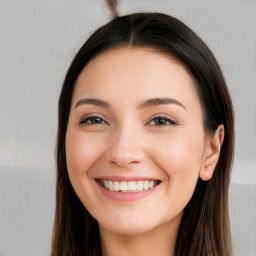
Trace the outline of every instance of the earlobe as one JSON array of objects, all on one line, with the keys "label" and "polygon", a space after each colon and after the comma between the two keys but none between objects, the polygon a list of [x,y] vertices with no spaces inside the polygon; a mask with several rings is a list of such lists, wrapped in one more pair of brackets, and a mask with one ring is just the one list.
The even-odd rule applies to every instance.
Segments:
[{"label": "earlobe", "polygon": [[207,181],[211,179],[218,161],[220,154],[221,148],[224,138],[224,125],[220,124],[222,125],[219,125],[216,131],[213,135],[209,137],[209,140],[207,140],[207,144],[205,150],[205,154],[204,161],[201,168],[200,173],[200,175],[199,175],[202,180]]}]

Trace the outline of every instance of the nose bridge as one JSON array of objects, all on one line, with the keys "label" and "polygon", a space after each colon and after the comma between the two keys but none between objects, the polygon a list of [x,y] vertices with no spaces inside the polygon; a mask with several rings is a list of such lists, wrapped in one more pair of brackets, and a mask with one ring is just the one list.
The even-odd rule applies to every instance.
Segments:
[{"label": "nose bridge", "polygon": [[108,144],[106,155],[107,160],[115,163],[121,166],[123,166],[127,165],[131,163],[138,163],[144,160],[144,153],[139,133],[138,129],[136,129],[134,125],[128,124],[130,125],[123,125],[115,128],[112,132],[109,145]]}]

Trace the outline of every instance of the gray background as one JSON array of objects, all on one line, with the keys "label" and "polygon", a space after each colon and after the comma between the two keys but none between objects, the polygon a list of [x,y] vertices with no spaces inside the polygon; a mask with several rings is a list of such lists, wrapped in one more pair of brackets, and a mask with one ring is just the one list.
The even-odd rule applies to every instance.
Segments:
[{"label": "gray background", "polygon": [[[49,255],[54,208],[55,175],[54,150],[57,121],[57,100],[65,73],[75,53],[92,32],[111,18],[102,0],[1,0],[0,5],[0,256],[38,256]],[[224,0],[220,1],[186,0],[122,0],[120,6],[120,15],[138,11],[156,11],[165,12],[182,20],[196,32],[210,47],[219,61],[230,89],[236,112],[236,154],[230,190],[230,201],[231,223],[235,252],[236,256],[256,256],[256,138],[255,134],[256,116],[256,0]]]}]

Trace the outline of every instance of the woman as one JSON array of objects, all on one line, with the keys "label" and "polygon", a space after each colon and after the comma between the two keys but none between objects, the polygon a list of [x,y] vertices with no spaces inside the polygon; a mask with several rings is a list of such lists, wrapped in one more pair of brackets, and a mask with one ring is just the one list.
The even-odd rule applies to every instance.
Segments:
[{"label": "woman", "polygon": [[58,136],[56,152],[57,166],[56,210],[51,255],[123,255],[160,255],[191,256],[202,255],[227,256],[231,255],[231,244],[228,213],[228,188],[233,157],[234,133],[233,106],[220,67],[211,52],[198,36],[179,20],[161,13],[138,13],[116,18],[96,31],[81,48],[68,70],[59,99],[59,117]]}]

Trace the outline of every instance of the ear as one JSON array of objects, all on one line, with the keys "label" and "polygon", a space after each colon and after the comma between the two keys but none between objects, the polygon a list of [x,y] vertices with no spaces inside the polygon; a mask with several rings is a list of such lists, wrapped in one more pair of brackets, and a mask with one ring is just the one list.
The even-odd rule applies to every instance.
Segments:
[{"label": "ear", "polygon": [[206,143],[204,160],[200,171],[200,175],[199,175],[202,180],[207,181],[211,179],[218,161],[220,154],[221,148],[224,138],[224,125],[222,124],[220,125],[219,125],[216,131],[213,135],[209,135],[209,136]]}]

